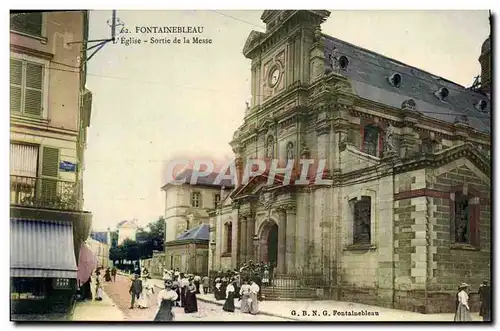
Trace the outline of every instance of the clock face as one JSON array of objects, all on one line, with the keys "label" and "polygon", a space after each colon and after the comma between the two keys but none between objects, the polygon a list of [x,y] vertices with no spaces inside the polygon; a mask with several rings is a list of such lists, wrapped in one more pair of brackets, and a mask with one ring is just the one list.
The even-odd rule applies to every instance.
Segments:
[{"label": "clock face", "polygon": [[280,70],[277,68],[271,72],[270,80],[271,86],[275,86],[278,82],[280,77]]}]

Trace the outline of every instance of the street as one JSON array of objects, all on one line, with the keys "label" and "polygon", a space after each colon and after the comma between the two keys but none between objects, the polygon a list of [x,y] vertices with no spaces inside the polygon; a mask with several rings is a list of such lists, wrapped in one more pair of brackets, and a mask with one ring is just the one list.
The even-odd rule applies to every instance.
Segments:
[{"label": "street", "polygon": [[[120,310],[124,313],[127,321],[153,321],[157,309],[156,296],[160,289],[156,287],[150,303],[150,307],[146,309],[138,309],[140,308],[129,309],[130,303],[130,295],[128,292],[130,284],[130,280],[126,276],[117,275],[116,282],[105,282],[103,287],[105,292],[114,302]],[[178,307],[174,308],[174,312],[176,321],[194,321],[198,322],[203,321],[254,321],[258,322],[271,321],[290,321],[287,319],[263,315],[254,315],[244,314],[237,310],[233,313],[224,312],[221,306],[212,303],[208,303],[198,300],[198,313],[185,314],[183,308]]]}]

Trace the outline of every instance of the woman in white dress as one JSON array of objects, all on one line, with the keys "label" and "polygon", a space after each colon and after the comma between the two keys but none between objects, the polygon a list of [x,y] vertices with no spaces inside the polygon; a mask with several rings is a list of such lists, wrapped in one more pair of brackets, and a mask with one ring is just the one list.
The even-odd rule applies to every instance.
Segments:
[{"label": "woman in white dress", "polygon": [[251,281],[250,290],[250,297],[249,301],[250,305],[250,314],[256,315],[259,311],[258,304],[258,294],[260,290],[260,288],[255,281]]},{"label": "woman in white dress", "polygon": [[245,282],[244,280],[240,289],[240,299],[241,297],[240,311],[243,313],[249,313],[250,311],[250,285],[249,283],[246,279]]},{"label": "woman in white dress", "polygon": [[100,301],[102,300],[102,291],[103,293],[102,286],[102,277],[100,274],[100,270],[96,271],[95,284],[95,300]]},{"label": "woman in white dress", "polygon": [[142,281],[142,287],[143,289],[140,295],[138,302],[138,307],[142,309],[147,308],[149,307],[149,303],[151,298],[154,293],[154,285],[151,284],[149,280],[150,280],[150,276],[149,275],[145,277],[144,277]]},{"label": "woman in white dress", "polygon": [[178,299],[178,294],[172,290],[172,281],[168,280],[165,283],[165,289],[160,290],[158,294],[157,300],[158,304],[158,310],[154,319],[154,321],[175,321],[175,316],[172,310],[174,303]]},{"label": "woman in white dress", "polygon": [[456,312],[454,319],[455,322],[466,322],[471,321],[470,310],[468,303],[469,297],[466,291],[468,290],[469,286],[468,284],[464,283],[462,283],[459,287],[459,293],[457,294],[458,302]]}]

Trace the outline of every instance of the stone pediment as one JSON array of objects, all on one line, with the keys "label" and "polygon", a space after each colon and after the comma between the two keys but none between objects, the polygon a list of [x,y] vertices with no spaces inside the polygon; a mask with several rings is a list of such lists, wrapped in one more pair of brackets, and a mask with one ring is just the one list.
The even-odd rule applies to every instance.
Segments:
[{"label": "stone pediment", "polygon": [[491,177],[491,164],[489,159],[471,143],[467,143],[460,145],[451,147],[434,154],[427,154],[409,160],[395,167],[395,172],[403,172],[415,170],[420,168],[429,167],[437,168],[462,158],[469,160],[473,164],[488,177]]},{"label": "stone pediment", "polygon": [[245,56],[257,45],[264,35],[264,33],[253,30],[252,30],[249,35],[247,39],[243,49],[243,53]]},{"label": "stone pediment", "polygon": [[254,177],[250,179],[248,183],[244,185],[240,188],[235,190],[231,196],[231,198],[233,201],[247,197],[251,196],[257,198],[261,191],[265,190],[266,187],[277,186],[282,185],[283,181],[276,175],[273,181],[273,185],[268,185],[268,175],[260,175]]}]

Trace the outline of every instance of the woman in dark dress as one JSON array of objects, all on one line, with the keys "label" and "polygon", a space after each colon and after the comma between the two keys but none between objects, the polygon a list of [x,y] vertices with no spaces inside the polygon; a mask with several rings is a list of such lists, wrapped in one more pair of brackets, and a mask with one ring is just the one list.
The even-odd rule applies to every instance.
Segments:
[{"label": "woman in dark dress", "polygon": [[221,283],[220,278],[216,278],[215,280],[214,287],[213,291],[215,300],[221,300]]},{"label": "woman in dark dress", "polygon": [[111,272],[110,268],[107,268],[105,272],[105,280],[106,282],[110,282],[112,280],[111,276]]},{"label": "woman in dark dress", "polygon": [[235,294],[235,282],[231,283],[229,283],[226,289],[226,300],[223,307],[223,310],[229,312],[234,312],[235,308],[234,304]]},{"label": "woman in dark dress", "polygon": [[186,313],[190,313],[197,312],[198,310],[196,294],[196,286],[195,286],[192,278],[189,279],[189,284],[185,289],[185,297],[184,312]]},{"label": "woman in dark dress", "polygon": [[177,296],[177,297],[174,302],[174,306],[178,306],[179,307],[181,306],[180,297],[181,295],[179,283],[177,280],[174,280],[172,283],[172,290],[176,292]]},{"label": "woman in dark dress", "polygon": [[221,280],[220,295],[220,300],[225,300],[226,298],[226,290],[228,283],[228,279],[225,277],[224,276]]},{"label": "woman in dark dress", "polygon": [[154,319],[154,321],[174,321],[175,316],[172,310],[174,303],[178,296],[176,292],[172,290],[172,282],[168,279],[165,283],[165,289],[161,290],[158,294],[157,301],[158,299],[158,310]]}]

